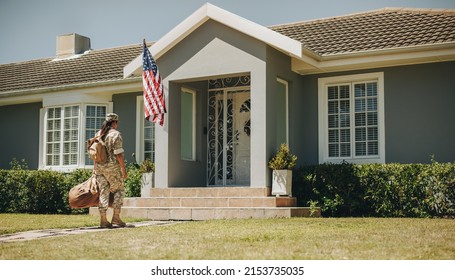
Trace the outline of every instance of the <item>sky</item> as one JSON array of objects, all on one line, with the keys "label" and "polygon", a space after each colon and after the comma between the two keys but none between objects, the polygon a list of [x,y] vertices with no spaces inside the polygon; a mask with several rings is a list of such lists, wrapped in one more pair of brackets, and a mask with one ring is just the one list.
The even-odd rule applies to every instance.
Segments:
[{"label": "sky", "polygon": [[265,26],[338,16],[388,7],[409,7],[414,8],[455,9],[455,0],[38,0],[0,0],[0,64],[11,63],[55,56],[56,42],[57,35],[75,33],[91,38],[91,49],[102,49],[135,44],[140,44],[144,38],[148,41],[157,41],[178,24],[207,2],[261,25]]}]

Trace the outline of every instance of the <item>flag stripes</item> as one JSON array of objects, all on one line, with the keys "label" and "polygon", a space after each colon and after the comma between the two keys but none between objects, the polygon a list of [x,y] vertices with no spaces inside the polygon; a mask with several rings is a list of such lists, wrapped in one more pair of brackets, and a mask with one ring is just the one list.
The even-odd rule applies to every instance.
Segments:
[{"label": "flag stripes", "polygon": [[163,86],[158,68],[155,62],[144,41],[143,50],[143,71],[142,76],[143,84],[144,106],[144,113],[146,119],[153,122],[158,123],[162,126],[164,125],[164,115],[166,111]]}]

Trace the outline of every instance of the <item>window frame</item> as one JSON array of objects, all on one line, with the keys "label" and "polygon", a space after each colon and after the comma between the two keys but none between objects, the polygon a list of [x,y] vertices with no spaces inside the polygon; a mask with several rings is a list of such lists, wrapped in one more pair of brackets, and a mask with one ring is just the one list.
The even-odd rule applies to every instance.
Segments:
[{"label": "window frame", "polygon": [[[89,162],[85,162],[86,158],[86,138],[88,137],[86,129],[87,106],[105,106],[107,111],[112,110],[112,102],[107,102],[105,103],[76,103],[54,104],[49,104],[41,109],[40,120],[42,129],[40,129],[40,150],[39,154],[41,163],[39,167],[41,169],[53,170],[66,172],[74,170],[78,168],[93,168],[93,164]],[[74,106],[78,106],[78,125],[77,156],[76,154],[77,159],[75,164],[63,165],[64,148],[62,145],[59,152],[60,156],[59,165],[48,165],[47,159],[48,153],[47,146],[48,142],[47,138],[48,128],[48,117],[49,109],[56,108],[61,108],[61,112],[60,141],[63,146],[64,140],[63,136],[65,131],[63,122],[64,118],[64,113],[63,108],[73,107]]]},{"label": "window frame", "polygon": [[[87,129],[86,125],[87,119],[87,107],[89,106],[102,107],[106,107],[106,113],[110,111],[109,108],[109,104],[102,104],[88,103],[84,103],[86,104],[82,104],[83,108],[82,114],[83,113],[82,119],[83,117],[83,126],[84,136],[85,141],[94,136],[90,135],[87,135]],[[80,161],[87,167],[92,167],[94,166],[93,161],[89,160],[88,162],[86,161],[88,157],[88,153],[86,149],[85,143],[86,142],[82,141],[83,145],[82,149],[85,151],[81,158],[84,160]],[[97,128],[95,133],[102,128],[101,127],[101,126]]]},{"label": "window frame", "polygon": [[[141,96],[137,96],[136,103],[136,144],[135,155],[137,163],[139,163],[145,160],[145,128],[144,121],[145,123],[144,103],[144,99],[143,95],[139,95]],[[154,162],[155,160],[155,146],[156,142],[155,125],[153,122],[149,122],[152,124],[152,128],[153,133],[152,138],[153,138],[152,143],[152,150],[149,152],[153,155],[151,161]]]},{"label": "window frame", "polygon": [[[181,119],[180,122],[181,126],[180,133],[181,133],[180,140],[181,149],[180,154],[181,160],[186,161],[196,161],[196,113],[197,115],[196,109],[197,111],[196,104],[196,91],[192,89],[186,87],[182,87],[180,91],[180,102],[182,102],[182,98],[182,93],[186,93],[191,94],[192,99],[191,120],[191,157],[184,157],[182,147],[183,143],[182,124]],[[180,113],[182,114],[182,110]]]},{"label": "window frame", "polygon": [[[65,104],[64,105],[50,106],[45,108],[44,127],[43,139],[44,144],[43,149],[43,161],[45,168],[58,170],[61,169],[70,169],[75,168],[79,166],[81,161],[80,154],[81,149],[80,145],[81,133],[81,104]],[[77,119],[77,140],[70,141],[66,141],[64,136],[65,132],[65,121],[66,117],[65,114],[68,110],[72,110],[72,107],[77,107],[77,116],[70,116],[69,119]],[[60,111],[59,118],[53,118],[54,122],[59,121],[59,128],[57,129],[54,128],[50,130],[59,134],[58,141],[52,141],[52,143],[48,142],[49,122],[49,115],[51,109],[59,109]],[[64,160],[65,154],[71,155],[75,153],[65,153],[65,142],[71,143],[72,141],[77,143],[76,159],[76,163],[64,164]],[[49,154],[48,147],[49,143],[51,145],[55,144],[59,144],[59,149],[58,154],[55,154],[59,157],[58,164],[48,164],[47,156],[54,155],[54,153]],[[73,125],[69,129],[70,131],[74,130]]]},{"label": "window frame", "polygon": [[[289,144],[289,85],[288,81],[285,80],[277,77],[276,82],[284,85],[285,89],[285,142],[288,146]],[[276,143],[277,147],[279,148],[282,143]],[[275,93],[278,95],[278,92]],[[278,118],[278,115],[275,117]]]},{"label": "window frame", "polygon": [[[324,163],[328,162],[335,163],[340,163],[344,161],[352,163],[385,163],[385,132],[384,109],[384,72],[375,72],[370,73],[318,78],[318,116],[319,156],[319,163]],[[377,101],[378,155],[355,156],[355,129],[356,128],[354,120],[355,114],[355,107],[354,85],[360,83],[367,83],[370,82],[377,82]],[[350,135],[351,155],[348,157],[329,157],[329,138],[328,115],[328,87],[343,85],[350,84]]]}]

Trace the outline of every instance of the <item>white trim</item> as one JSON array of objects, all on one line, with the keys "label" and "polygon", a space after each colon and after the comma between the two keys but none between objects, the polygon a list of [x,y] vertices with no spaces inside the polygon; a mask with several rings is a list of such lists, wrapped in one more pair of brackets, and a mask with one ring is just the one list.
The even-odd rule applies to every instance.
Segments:
[{"label": "white trim", "polygon": [[[136,134],[135,151],[135,155],[137,163],[139,164],[145,160],[145,127],[144,122],[145,124],[144,105],[144,99],[143,95],[136,96],[136,129],[135,136]],[[156,160],[155,155],[155,139],[153,140],[153,145],[152,150],[153,156],[152,160]],[[153,129],[153,137],[155,138],[156,132],[156,126],[152,122]]]},{"label": "white trim", "polygon": [[313,74],[327,72],[356,70],[363,69],[385,67],[389,67],[405,65],[451,61],[455,60],[455,43],[446,43],[442,44],[435,44],[427,46],[412,47],[396,48],[384,50],[378,50],[358,52],[338,54],[334,55],[321,56],[305,49],[302,58],[292,58],[292,71],[302,74]]},{"label": "white trim", "polygon": [[[150,51],[156,60],[190,34],[201,25],[210,19],[218,22],[259,40],[291,56],[300,58],[302,54],[302,44],[298,41],[290,38],[261,25],[260,25],[208,3],[206,3],[200,8],[165,35],[149,48]],[[133,59],[134,60],[124,67],[124,79],[134,73],[139,73],[142,66],[142,54]]]},{"label": "white trim", "polygon": [[[36,102],[47,102],[46,100],[60,99],[65,100],[65,96],[70,96],[77,102],[81,102],[84,97],[87,103],[94,100],[97,102],[106,102],[103,100],[111,100],[113,94],[142,91],[142,84],[140,79],[129,79],[121,82],[115,81],[82,85],[69,85],[60,87],[26,90],[13,91],[1,94],[0,102],[0,106],[7,105],[11,105]],[[99,101],[101,99],[104,101]]]},{"label": "white trim", "polygon": [[[385,115],[384,100],[384,72],[376,72],[372,73],[353,75],[337,76],[318,79],[318,115],[319,163],[331,162],[338,163],[345,161],[356,163],[385,163],[385,120],[384,113]],[[326,105],[327,95],[327,86],[331,84],[350,83],[364,81],[369,81],[373,80],[377,81],[378,100],[378,123],[379,155],[375,157],[368,157],[344,159],[333,159],[328,157],[327,107]]]},{"label": "white trim", "polygon": [[45,132],[44,134],[45,128],[45,117],[47,113],[47,112],[46,108],[40,108],[39,115],[40,113],[39,126],[39,149],[38,154],[39,152],[38,163],[38,169],[43,169],[45,165],[44,150],[45,152],[45,142],[44,138]]},{"label": "white trim", "polygon": [[[93,165],[87,164],[85,161],[85,145],[87,136],[86,133],[86,106],[106,106],[106,111],[111,113],[113,106],[113,102],[88,102],[86,103],[69,103],[53,104],[49,106],[43,106],[40,110],[40,129],[39,133],[40,137],[39,142],[39,156],[38,169],[44,169],[68,172],[80,168],[93,168]],[[78,145],[77,164],[67,165],[47,165],[46,159],[47,155],[46,139],[47,131],[47,114],[49,108],[61,108],[68,107],[71,106],[79,106],[78,120],[79,124],[78,129]],[[61,125],[61,141],[63,141],[63,135],[64,131],[63,127],[64,123],[62,120]],[[63,156],[63,152],[60,150],[60,164],[62,164]],[[61,148],[63,150],[63,144]]]}]

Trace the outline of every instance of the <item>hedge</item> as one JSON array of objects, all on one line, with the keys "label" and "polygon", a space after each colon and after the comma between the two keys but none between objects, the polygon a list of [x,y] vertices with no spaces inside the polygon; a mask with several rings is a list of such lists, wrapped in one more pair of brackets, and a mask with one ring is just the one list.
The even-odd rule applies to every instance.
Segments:
[{"label": "hedge", "polygon": [[[438,163],[434,161],[430,164],[372,164],[358,165],[346,163],[336,164],[308,165],[296,169],[293,174],[293,194],[297,199],[299,206],[321,207],[322,215],[326,217],[354,216],[395,217],[455,217],[455,163]],[[28,170],[25,165],[16,163],[12,164],[12,170],[0,170],[0,213],[68,214],[73,213],[87,213],[89,209],[75,210],[70,208],[68,202],[68,191],[74,186],[88,179],[91,175],[91,170],[80,169],[70,173],[41,170]],[[141,171],[132,165],[128,165],[128,178],[125,183],[127,197],[140,197],[140,189]]]},{"label": "hedge", "polygon": [[[69,207],[68,196],[69,190],[74,186],[87,180],[92,175],[92,170],[86,169],[79,169],[70,173],[64,173],[56,171],[42,170],[28,170],[23,165],[13,162],[11,170],[0,170],[0,213],[20,213],[43,214],[77,214],[88,213],[88,209],[72,209]],[[126,196],[140,196],[140,173],[131,164],[128,168],[129,178],[125,182],[126,191]]]},{"label": "hedge", "polygon": [[357,165],[348,163],[305,166],[295,170],[293,177],[293,195],[297,197],[299,206],[316,206],[321,207],[322,216],[344,217],[349,216],[400,217],[455,217],[455,163],[438,163],[434,161],[430,164],[371,164]]}]

